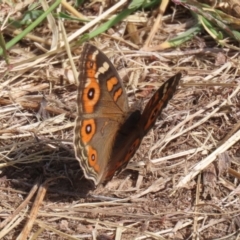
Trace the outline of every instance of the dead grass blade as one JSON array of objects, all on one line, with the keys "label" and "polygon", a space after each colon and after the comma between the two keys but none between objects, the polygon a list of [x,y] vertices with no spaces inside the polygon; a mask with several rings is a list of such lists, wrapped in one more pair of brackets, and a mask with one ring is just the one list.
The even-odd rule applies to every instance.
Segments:
[{"label": "dead grass blade", "polygon": [[[17,240],[23,240],[28,239],[28,236],[32,228],[38,213],[40,206],[42,203],[46,193],[47,189],[47,185],[46,184],[42,184],[44,185],[39,186],[38,191],[36,198],[33,205],[27,221],[22,231],[18,237],[17,236]],[[38,184],[33,187],[38,187],[37,185],[41,185],[39,183]]]}]

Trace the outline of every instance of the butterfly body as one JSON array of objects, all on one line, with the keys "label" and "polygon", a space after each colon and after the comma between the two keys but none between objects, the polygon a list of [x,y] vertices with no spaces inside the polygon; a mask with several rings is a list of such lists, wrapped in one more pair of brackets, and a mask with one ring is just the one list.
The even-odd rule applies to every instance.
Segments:
[{"label": "butterfly body", "polygon": [[99,50],[90,44],[85,44],[80,60],[80,70],[78,86],[78,95],[77,100],[78,116],[76,120],[74,139],[75,154],[84,172],[85,177],[94,181],[95,185],[109,181],[113,176],[115,172],[120,170],[125,167],[138,148],[143,138],[155,123],[157,118],[175,91],[181,76],[180,73],[171,78],[158,89],[148,103],[142,114],[138,110],[129,114],[128,99],[122,82],[115,68],[108,58]]}]

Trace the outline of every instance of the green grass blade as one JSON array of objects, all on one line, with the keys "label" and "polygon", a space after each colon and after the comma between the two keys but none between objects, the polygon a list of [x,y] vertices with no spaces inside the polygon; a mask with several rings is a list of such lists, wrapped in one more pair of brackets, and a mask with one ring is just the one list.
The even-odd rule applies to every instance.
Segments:
[{"label": "green grass blade", "polygon": [[90,20],[82,19],[68,15],[68,14],[61,12],[59,12],[58,17],[69,20],[81,22],[90,22]]},{"label": "green grass blade", "polygon": [[[61,2],[61,0],[56,0],[49,8],[31,24],[20,33],[22,34],[20,34],[12,39],[12,40],[7,43],[6,44],[6,50],[10,49],[13,46],[18,42],[25,36],[30,32],[44,20],[48,14],[56,8]],[[0,56],[3,55],[3,50],[4,49],[0,48]]]},{"label": "green grass blade", "polygon": [[223,40],[223,35],[222,31],[218,30],[212,23],[205,18],[203,16],[199,15],[199,19],[205,29],[213,39],[217,40],[217,42],[221,42],[219,41]]},{"label": "green grass blade", "polygon": [[105,23],[104,23],[97,29],[91,32],[92,33],[85,34],[81,37],[79,43],[80,41],[80,45],[81,44],[86,41],[91,39],[102,33],[106,31],[110,28],[115,25],[119,22],[124,19],[128,16],[133,12],[136,10],[134,9],[126,9],[123,11],[115,17],[114,17]]},{"label": "green grass blade", "polygon": [[0,47],[2,48],[3,52],[3,56],[7,64],[9,65],[9,60],[7,52],[4,38],[2,33],[0,30]]},{"label": "green grass blade", "polygon": [[181,44],[190,40],[195,36],[203,30],[202,26],[200,22],[199,22],[191,28],[189,29],[185,32],[176,37],[171,39],[172,40],[168,40],[169,44],[171,47],[175,47],[181,45]]},{"label": "green grass blade", "polygon": [[82,43],[91,39],[106,31],[110,28],[118,23],[127,17],[135,11],[140,8],[148,8],[148,7],[156,5],[156,3],[159,3],[159,0],[154,0],[150,1],[142,0],[141,1],[137,0],[133,0],[130,4],[127,9],[124,10],[116,16],[104,23],[97,29],[90,33],[86,34],[85,34],[80,38],[79,43],[82,44]]},{"label": "green grass blade", "polygon": [[222,45],[225,41],[222,41],[223,37],[223,33],[225,33],[229,36],[238,41],[240,41],[240,32],[234,29],[233,26],[238,26],[235,28],[239,29],[240,23],[239,19],[237,19],[224,13],[221,11],[213,8],[206,4],[203,4],[196,1],[190,0],[173,0],[176,4],[180,4],[194,12],[199,15],[199,19],[202,23],[205,29],[214,39],[219,41]]}]

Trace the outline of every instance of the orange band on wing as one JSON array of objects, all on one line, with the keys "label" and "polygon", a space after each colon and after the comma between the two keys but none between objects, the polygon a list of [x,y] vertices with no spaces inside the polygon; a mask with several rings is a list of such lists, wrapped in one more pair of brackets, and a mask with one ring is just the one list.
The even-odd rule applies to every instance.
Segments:
[{"label": "orange band on wing", "polygon": [[114,92],[114,101],[116,102],[122,94],[123,93],[123,89],[121,88],[120,88]]},{"label": "orange band on wing", "polygon": [[92,113],[94,111],[94,107],[99,100],[100,96],[100,87],[98,83],[95,78],[90,78],[86,81],[88,81],[85,85],[85,87],[83,91],[82,97],[83,105],[84,112],[88,113]]},{"label": "orange band on wing", "polygon": [[96,131],[96,125],[94,119],[89,119],[87,120],[83,120],[82,123],[80,131],[81,140],[85,145],[91,140],[94,135]]},{"label": "orange band on wing", "polygon": [[93,168],[96,173],[98,173],[100,171],[100,167],[98,163],[97,153],[95,149],[90,146],[87,147],[88,156],[88,160],[89,166]]},{"label": "orange band on wing", "polygon": [[114,86],[118,83],[118,79],[115,77],[113,77],[107,80],[107,88],[109,92],[111,92]]},{"label": "orange band on wing", "polygon": [[88,78],[94,78],[96,73],[97,67],[96,63],[92,61],[87,61],[86,64],[86,70],[87,68],[86,73]]},{"label": "orange band on wing", "polygon": [[97,65],[95,61],[94,60],[94,55],[89,55],[85,65],[86,69],[86,80],[82,95],[82,99],[83,107],[84,112],[89,113],[95,112],[94,111],[94,107],[99,100],[100,96],[100,87],[97,79],[96,78]]}]

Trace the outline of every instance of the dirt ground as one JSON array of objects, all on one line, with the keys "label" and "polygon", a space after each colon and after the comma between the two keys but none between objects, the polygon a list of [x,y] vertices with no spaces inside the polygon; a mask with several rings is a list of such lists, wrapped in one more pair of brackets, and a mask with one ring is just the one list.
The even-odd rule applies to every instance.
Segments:
[{"label": "dirt ground", "polygon": [[[240,111],[239,70],[239,49],[220,46],[205,30],[190,40],[178,46],[159,50],[143,49],[157,16],[156,11],[139,11],[131,15],[131,19],[122,21],[104,33],[88,41],[103,51],[113,63],[122,79],[128,96],[130,107],[145,106],[153,94],[161,84],[178,72],[183,72],[180,84],[172,99],[159,117],[155,125],[145,137],[140,147],[125,169],[106,184],[95,187],[93,183],[85,178],[74,153],[73,136],[76,114],[76,103],[77,89],[67,50],[71,48],[72,58],[77,70],[82,49],[82,45],[72,48],[65,43],[60,30],[64,47],[54,51],[54,46],[31,38],[24,38],[8,51],[10,66],[2,58],[0,64],[0,239],[96,239],[100,240],[141,239],[240,239],[239,169],[240,165],[239,124]],[[164,14],[162,21],[149,46],[154,47],[184,32],[195,23],[188,10],[172,3]],[[50,22],[49,18],[31,32],[44,41],[53,40],[54,30],[50,30]],[[103,8],[101,2],[91,4],[89,8],[79,9],[89,20],[94,18],[113,6],[108,5]],[[55,25],[64,27],[69,39],[86,24],[69,20],[60,25],[57,18]],[[4,32],[5,41],[10,41],[12,34]],[[87,33],[95,28],[89,26]]]}]

